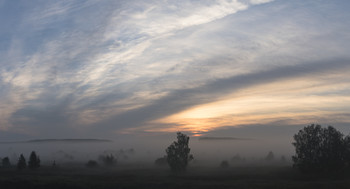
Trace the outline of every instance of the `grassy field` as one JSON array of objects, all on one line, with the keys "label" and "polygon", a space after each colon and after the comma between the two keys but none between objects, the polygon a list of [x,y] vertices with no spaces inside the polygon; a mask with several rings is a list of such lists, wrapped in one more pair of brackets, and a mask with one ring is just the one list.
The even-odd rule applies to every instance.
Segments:
[{"label": "grassy field", "polygon": [[86,188],[90,189],[97,188],[169,188],[214,188],[218,189],[223,188],[248,188],[253,189],[266,188],[270,189],[277,188],[281,189],[304,188],[326,189],[331,188],[333,189],[350,188],[350,176],[344,175],[331,176],[326,174],[320,175],[305,175],[301,174],[289,167],[236,167],[226,168],[190,167],[186,173],[178,174],[173,173],[166,167],[162,168],[152,167],[134,167],[118,166],[113,168],[96,168],[74,167],[73,168],[63,167],[53,169],[49,167],[42,167],[37,170],[28,170],[18,171],[14,169],[0,169],[0,188],[22,188],[29,189],[33,188],[37,189],[46,188],[52,189],[61,188]]}]

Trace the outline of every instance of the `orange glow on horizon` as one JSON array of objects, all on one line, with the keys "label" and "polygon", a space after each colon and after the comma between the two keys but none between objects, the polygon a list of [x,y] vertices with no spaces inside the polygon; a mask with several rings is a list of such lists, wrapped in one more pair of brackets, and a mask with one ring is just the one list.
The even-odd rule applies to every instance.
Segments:
[{"label": "orange glow on horizon", "polygon": [[[161,129],[155,128],[150,130],[154,130],[168,132],[172,132],[175,130],[182,130],[194,133],[199,132],[207,132],[221,127],[230,126],[237,126],[255,124],[272,124],[277,122],[285,124],[307,124],[311,122],[324,122],[328,120],[350,122],[348,116],[339,116],[350,111],[350,96],[330,95],[317,95],[313,93],[321,93],[329,90],[329,85],[313,81],[306,82],[301,80],[294,80],[284,83],[272,83],[264,86],[256,87],[240,91],[232,95],[228,95],[226,99],[216,101],[211,103],[199,105],[189,109],[167,117],[154,121],[156,123],[172,124],[175,126]],[[332,88],[339,88],[344,87],[343,84],[336,85],[331,82]],[[313,87],[317,86],[317,90]]]}]

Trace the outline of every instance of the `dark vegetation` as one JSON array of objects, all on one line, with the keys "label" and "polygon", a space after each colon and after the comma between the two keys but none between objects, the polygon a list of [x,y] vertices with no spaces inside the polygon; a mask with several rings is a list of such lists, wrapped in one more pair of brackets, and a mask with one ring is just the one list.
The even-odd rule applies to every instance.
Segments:
[{"label": "dark vegetation", "polygon": [[23,155],[24,154],[21,154],[18,161],[17,165],[17,169],[20,170],[25,169],[27,166],[27,164],[25,159]]},{"label": "dark vegetation", "polygon": [[86,164],[86,167],[90,168],[94,168],[98,166],[98,165],[97,161],[93,160],[89,160]]},{"label": "dark vegetation", "polygon": [[194,160],[193,155],[189,154],[190,153],[189,142],[189,137],[184,134],[178,131],[177,136],[177,141],[174,141],[166,150],[167,157],[167,161],[171,169],[178,172],[181,171],[185,171],[189,161]]},{"label": "dark vegetation", "polygon": [[117,161],[113,155],[114,154],[111,154],[107,155],[100,155],[99,160],[103,162],[104,165],[109,167],[111,166],[115,166],[117,162]]},{"label": "dark vegetation", "polygon": [[40,159],[33,150],[30,155],[30,157],[28,163],[28,167],[31,169],[36,169],[40,167]]},{"label": "dark vegetation", "polygon": [[148,166],[137,166],[130,164],[120,164],[119,160],[128,155],[134,153],[133,149],[116,151],[115,152],[107,151],[96,159],[92,159],[83,164],[56,165],[56,161],[51,161],[51,164],[42,165],[39,156],[33,151],[30,155],[27,162],[24,154],[20,155],[16,165],[11,164],[9,157],[1,158],[0,177],[0,188],[53,188],[170,188],[277,188],[315,188],[319,189],[334,188],[349,188],[350,184],[350,137],[344,135],[332,127],[322,127],[318,125],[311,125],[304,128],[294,135],[295,154],[292,158],[293,166],[287,165],[288,157],[275,155],[271,150],[259,161],[264,163],[258,166],[249,166],[247,159],[238,154],[229,159],[216,163],[217,167],[207,167],[190,162],[194,159],[190,152],[188,136],[179,132],[176,139],[166,150],[166,155],[155,160],[156,167]]},{"label": "dark vegetation", "polygon": [[350,166],[350,143],[349,136],[344,137],[344,135],[331,126],[324,128],[319,125],[312,124],[299,131],[294,137],[295,142],[291,143],[295,146],[296,153],[293,157],[294,166],[303,172],[312,172],[316,173],[323,172],[338,172],[343,171]]}]

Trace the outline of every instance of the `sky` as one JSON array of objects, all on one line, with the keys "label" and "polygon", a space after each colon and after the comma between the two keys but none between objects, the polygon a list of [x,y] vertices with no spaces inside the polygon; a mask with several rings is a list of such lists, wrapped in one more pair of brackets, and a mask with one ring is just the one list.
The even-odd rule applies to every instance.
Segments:
[{"label": "sky", "polygon": [[176,1],[166,0],[60,0],[0,0],[0,137],[4,140],[48,138],[101,138],[114,139],[121,137],[171,135],[178,131],[184,132],[193,137],[204,136],[220,136],[249,138],[268,137],[282,138],[290,136],[303,126],[315,123],[340,127],[345,134],[349,134],[350,109],[350,0],[316,0],[312,1],[296,0],[180,0]]}]

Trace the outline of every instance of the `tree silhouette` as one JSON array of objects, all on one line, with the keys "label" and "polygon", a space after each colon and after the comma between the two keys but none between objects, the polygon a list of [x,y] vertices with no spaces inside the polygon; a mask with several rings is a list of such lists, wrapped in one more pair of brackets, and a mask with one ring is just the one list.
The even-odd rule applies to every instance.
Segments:
[{"label": "tree silhouette", "polygon": [[179,131],[177,134],[177,141],[175,141],[166,149],[167,157],[167,161],[170,167],[173,171],[185,171],[189,161],[193,160],[193,155],[189,154],[190,153],[189,142],[189,138],[187,135],[183,134]]},{"label": "tree silhouette", "polygon": [[229,166],[229,162],[227,160],[223,160],[220,164],[220,167],[223,168],[228,168]]},{"label": "tree silhouette", "polygon": [[28,163],[28,167],[31,169],[35,169],[40,167],[40,158],[36,155],[35,151],[32,151],[30,155],[29,161]]},{"label": "tree silhouette", "polygon": [[343,134],[331,126],[326,127],[328,128],[323,128],[319,125],[312,124],[304,128],[297,133],[294,137],[295,142],[291,143],[295,146],[296,155],[292,157],[294,164],[293,166],[299,168],[302,172],[337,171],[345,167],[346,163],[346,156],[347,152],[346,145]]},{"label": "tree silhouette", "polygon": [[270,151],[265,158],[266,161],[273,161],[274,159],[274,153],[271,151]]},{"label": "tree silhouette", "polygon": [[11,167],[11,165],[10,161],[8,157],[6,157],[2,159],[2,166],[3,168],[7,168]]},{"label": "tree silhouette", "polygon": [[117,161],[113,155],[114,154],[109,154],[111,155],[101,155],[99,156],[99,160],[101,160],[105,166],[112,166],[116,165]]},{"label": "tree silhouette", "polygon": [[21,154],[17,163],[17,169],[20,170],[25,169],[27,166],[27,164],[25,159],[23,155],[24,154]]}]

